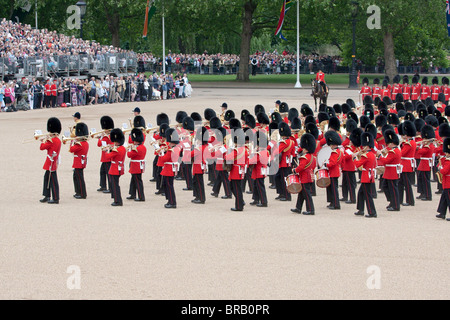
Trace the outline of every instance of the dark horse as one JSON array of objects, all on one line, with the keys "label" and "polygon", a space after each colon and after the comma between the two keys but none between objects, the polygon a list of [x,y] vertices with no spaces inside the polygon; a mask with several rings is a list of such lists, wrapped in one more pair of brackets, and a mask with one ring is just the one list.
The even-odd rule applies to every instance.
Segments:
[{"label": "dark horse", "polygon": [[329,93],[329,89],[327,85],[325,84],[327,88],[325,91],[323,87],[317,80],[311,78],[312,95],[315,101],[315,112],[317,112],[317,99],[319,99],[319,104],[327,104],[327,101]]}]

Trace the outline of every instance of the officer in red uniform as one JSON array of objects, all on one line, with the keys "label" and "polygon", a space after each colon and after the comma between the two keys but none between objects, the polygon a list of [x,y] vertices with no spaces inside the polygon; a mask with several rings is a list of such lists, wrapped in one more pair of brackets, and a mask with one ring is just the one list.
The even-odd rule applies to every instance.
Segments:
[{"label": "officer in red uniform", "polygon": [[51,104],[51,84],[49,79],[44,86],[44,102],[43,104],[45,108],[50,108]]},{"label": "officer in red uniform", "polygon": [[411,94],[411,100],[413,104],[414,108],[416,108],[417,101],[420,99],[421,89],[421,85],[419,82],[419,78],[416,76],[415,75],[412,79]]},{"label": "officer in red uniform", "polygon": [[435,148],[433,142],[435,137],[436,137],[434,129],[431,125],[425,125],[421,131],[422,143],[418,144],[416,153],[420,157],[420,161],[419,165],[417,169],[418,173],[418,179],[417,190],[420,195],[416,198],[419,200],[428,201],[432,201],[432,193],[430,180],[431,178],[431,171],[434,164],[433,161],[433,156]]},{"label": "officer in red uniform", "polygon": [[409,84],[409,78],[406,74],[403,78],[403,83],[401,91],[403,95],[405,101],[409,101],[411,98],[411,87]]},{"label": "officer in red uniform", "polygon": [[[314,155],[317,146],[316,141],[313,135],[308,133],[304,133],[301,138],[300,145],[302,149],[302,152],[299,157],[298,165],[294,170],[293,168],[294,173],[298,174],[302,185],[302,189],[298,196],[296,205],[296,209],[291,209],[292,212],[305,215],[315,215],[315,209],[313,201],[311,192],[312,190],[312,186],[314,182],[313,177],[314,177],[313,173],[316,166],[316,159]],[[302,212],[303,203],[306,203],[306,211]]]},{"label": "officer in red uniform", "polygon": [[150,139],[150,145],[154,147],[155,148],[154,155],[155,156],[152,165],[152,178],[149,182],[157,182],[158,170],[159,172],[158,166],[157,166],[159,154],[157,149],[159,148],[159,141],[163,138],[160,134],[160,129],[163,124],[169,125],[169,119],[168,115],[164,113],[159,113],[161,114],[158,114],[156,119],[157,125],[156,131],[154,131],[153,135]]},{"label": "officer in red uniform", "polygon": [[43,194],[44,198],[40,200],[41,203],[58,204],[59,202],[59,185],[57,175],[57,171],[61,146],[61,141],[58,136],[62,130],[60,119],[53,117],[48,119],[47,126],[48,136],[41,139],[40,150],[47,150],[47,156],[43,168],[45,171],[43,186]]},{"label": "officer in red uniform", "polygon": [[168,146],[168,151],[160,158],[164,165],[161,174],[163,177],[165,188],[165,195],[168,202],[165,206],[165,208],[170,209],[175,209],[177,205],[175,192],[174,185],[174,178],[177,173],[179,165],[178,160],[180,155],[181,149],[179,145],[180,141],[179,136],[175,129],[171,128],[166,130],[166,139]]},{"label": "officer in red uniform", "polygon": [[432,99],[435,104],[439,102],[438,101],[439,93],[441,93],[441,89],[439,85],[439,81],[437,77],[435,75],[432,80],[432,84],[433,84],[431,88],[430,87],[431,97]]},{"label": "officer in red uniform", "polygon": [[133,144],[129,146],[129,151],[127,152],[127,156],[130,160],[129,172],[131,175],[131,179],[130,183],[128,200],[145,201],[145,196],[143,183],[142,179],[142,175],[145,171],[145,158],[147,150],[144,144],[145,137],[141,129],[135,128],[131,132],[130,136],[132,140]]},{"label": "officer in red uniform", "polygon": [[[445,138],[443,144],[443,151],[445,156],[440,159],[438,167],[440,173],[442,177],[442,182],[443,192],[442,192],[439,204],[437,211],[439,214],[435,217],[442,219],[446,219],[447,208],[450,208],[450,138]],[[450,221],[448,218],[447,221]]]},{"label": "officer in red uniform", "polygon": [[388,86],[389,86],[389,84],[387,80],[383,80],[381,92],[381,99],[384,99],[386,97],[391,98],[391,91]]},{"label": "officer in red uniform", "polygon": [[377,98],[381,98],[381,90],[382,90],[379,86],[380,82],[379,78],[375,78],[373,82],[374,83],[374,87],[372,89],[372,99],[375,100]]},{"label": "officer in red uniform", "polygon": [[73,177],[75,193],[74,198],[79,199],[86,199],[87,195],[85,182],[84,177],[84,170],[87,165],[87,156],[89,148],[89,144],[87,140],[89,137],[89,130],[86,124],[80,122],[76,124],[75,130],[76,140],[72,141],[71,146],[69,150],[70,153],[73,153],[74,158],[72,167],[74,171]]},{"label": "officer in red uniform", "polygon": [[111,178],[111,191],[112,197],[115,201],[110,205],[115,206],[123,206],[123,204],[119,182],[120,177],[124,174],[124,165],[126,154],[126,150],[123,145],[125,142],[125,137],[121,129],[112,129],[110,136],[111,141],[114,145],[105,156],[112,162],[110,167],[109,174]]},{"label": "officer in red uniform", "polygon": [[51,107],[54,108],[56,107],[57,97],[57,80],[55,79],[52,84],[50,90],[51,88]]},{"label": "officer in red uniform", "polygon": [[444,93],[445,97],[445,102],[448,106],[448,102],[450,97],[450,86],[449,88],[450,83],[450,79],[447,77],[443,77],[442,79],[442,83],[441,92]]},{"label": "officer in red uniform", "polygon": [[164,182],[161,175],[161,172],[165,164],[161,160],[161,158],[165,153],[167,151],[166,132],[169,128],[169,126],[167,123],[163,123],[159,128],[159,136],[156,144],[154,144],[158,157],[156,165],[156,190],[155,194],[165,196],[164,189]]},{"label": "officer in red uniform", "polygon": [[279,126],[279,133],[282,139],[278,146],[273,153],[275,157],[279,156],[279,169],[275,177],[275,181],[277,188],[277,192],[279,195],[275,200],[286,201],[291,201],[291,194],[287,190],[285,180],[286,178],[291,172],[292,163],[295,150],[295,143],[291,138],[291,130],[288,124],[282,122]]},{"label": "officer in red uniform", "polygon": [[195,136],[194,148],[191,152],[191,159],[193,159],[193,191],[194,199],[190,202],[197,204],[204,204],[206,200],[205,194],[204,181],[204,174],[206,170],[207,152],[209,137],[208,129],[206,127],[202,127],[197,130]]},{"label": "officer in red uniform", "polygon": [[328,93],[328,86],[326,84],[325,79],[325,75],[322,70],[319,69],[316,75],[316,80],[322,87],[324,92]]},{"label": "officer in red uniform", "polygon": [[341,210],[339,199],[338,184],[338,180],[340,176],[340,167],[343,160],[343,152],[338,147],[343,143],[338,133],[334,131],[330,130],[325,133],[325,137],[327,145],[331,147],[332,151],[330,158],[326,161],[325,166],[328,171],[331,182],[330,186],[327,189],[327,202],[331,203],[326,207],[332,210]]},{"label": "officer in red uniform", "polygon": [[249,165],[253,167],[252,172],[251,178],[253,182],[253,202],[249,205],[255,205],[258,207],[267,207],[268,203],[265,185],[264,181],[268,173],[268,165],[270,157],[267,149],[268,143],[268,138],[267,134],[265,130],[258,130],[255,135],[253,152],[249,154]]},{"label": "officer in red uniform", "polygon": [[431,97],[431,91],[429,86],[428,85],[428,77],[424,77],[422,80],[422,84],[420,92],[420,100],[424,102],[427,98]]},{"label": "officer in red uniform", "polygon": [[[399,127],[399,134],[402,138],[403,141],[400,146],[401,150],[401,159],[402,171],[399,183],[398,183],[400,203],[404,206],[414,206],[415,204],[414,196],[412,186],[415,180],[415,172],[416,163],[415,159],[416,147],[415,137],[417,133],[416,128],[413,122],[406,120]],[[403,202],[403,198],[405,193],[405,202]]]},{"label": "officer in red uniform", "polygon": [[398,185],[399,176],[401,172],[401,152],[399,148],[399,139],[395,131],[391,129],[384,130],[384,138],[387,145],[385,149],[385,153],[378,151],[378,155],[381,156],[378,160],[378,165],[381,165],[385,167],[385,171],[383,175],[383,182],[382,189],[386,196],[386,200],[390,202],[387,208],[388,211],[400,211],[400,207]]},{"label": "officer in red uniform", "polygon": [[402,93],[402,86],[400,83],[400,76],[398,75],[396,75],[393,80],[393,85],[391,88],[391,99],[394,101],[396,101],[397,94]]},{"label": "officer in red uniform", "polygon": [[180,143],[180,147],[182,150],[182,155],[181,162],[182,160],[181,170],[183,171],[183,175],[186,183],[186,187],[182,189],[185,191],[193,190],[192,171],[191,150],[192,152],[192,142],[194,138],[195,124],[191,116],[183,118],[183,122],[182,127],[184,131],[182,135],[179,137],[181,141]]},{"label": "officer in red uniform", "polygon": [[366,204],[368,214],[364,217],[371,218],[376,218],[377,214],[373,199],[372,186],[375,181],[376,170],[375,169],[377,164],[375,153],[372,151],[374,147],[374,137],[368,131],[361,134],[361,145],[362,149],[360,154],[356,153],[353,157],[355,160],[355,166],[362,171],[360,188],[358,192],[357,201],[357,211],[354,215],[360,216],[364,215],[364,204]]},{"label": "officer in red uniform", "polygon": [[369,80],[368,78],[364,78],[363,81],[363,85],[360,91],[360,101],[364,101],[365,97],[368,96],[372,96],[372,90],[370,86],[369,85]]},{"label": "officer in red uniform", "polygon": [[357,152],[361,145],[361,136],[364,131],[360,128],[355,128],[351,133],[349,139],[345,139],[350,142],[344,147],[342,166],[342,194],[343,198],[339,201],[343,201],[348,204],[356,204],[356,167],[353,158],[353,154]]},{"label": "officer in red uniform", "polygon": [[109,159],[107,159],[106,154],[107,153],[106,149],[113,145],[110,139],[109,135],[112,129],[114,129],[114,122],[112,118],[108,116],[103,116],[100,120],[101,127],[103,132],[98,136],[98,140],[97,145],[98,147],[102,148],[100,174],[100,188],[96,191],[106,193],[111,193],[110,189],[111,183],[110,178],[108,173],[110,168],[111,163]]},{"label": "officer in red uniform", "polygon": [[225,195],[220,198],[225,199],[232,199],[230,183],[229,179],[228,172],[224,167],[224,158],[227,152],[227,148],[225,142],[227,134],[227,130],[222,127],[216,130],[216,138],[219,143],[214,147],[214,151],[212,154],[216,161],[216,168],[215,166],[216,174],[216,178],[213,187],[211,196],[218,197],[222,184],[224,188]]},{"label": "officer in red uniform", "polygon": [[235,148],[230,148],[230,152],[225,156],[226,163],[232,166],[229,174],[229,178],[232,192],[235,197],[235,207],[230,209],[233,211],[243,211],[244,206],[244,202],[241,182],[245,174],[245,166],[247,161],[248,155],[247,151],[245,147],[245,134],[241,128],[237,128],[233,131],[232,136],[233,141]]}]

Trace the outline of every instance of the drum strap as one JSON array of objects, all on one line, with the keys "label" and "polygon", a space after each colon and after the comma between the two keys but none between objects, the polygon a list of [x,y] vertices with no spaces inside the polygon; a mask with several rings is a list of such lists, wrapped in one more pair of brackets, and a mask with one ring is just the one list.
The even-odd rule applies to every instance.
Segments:
[{"label": "drum strap", "polygon": [[314,159],[312,155],[311,158],[309,162],[305,167],[304,169],[305,169],[309,168],[312,164]]}]

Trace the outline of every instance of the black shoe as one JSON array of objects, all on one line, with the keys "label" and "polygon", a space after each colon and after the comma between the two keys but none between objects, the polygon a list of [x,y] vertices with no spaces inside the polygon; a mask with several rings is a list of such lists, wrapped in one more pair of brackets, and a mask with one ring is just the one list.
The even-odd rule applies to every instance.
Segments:
[{"label": "black shoe", "polygon": [[99,192],[102,192],[107,189],[104,188],[100,188],[96,190]]},{"label": "black shoe", "polygon": [[180,181],[181,180],[185,180],[181,177],[177,177],[174,179]]},{"label": "black shoe", "polygon": [[102,191],[104,192],[102,193],[109,194],[112,192],[110,190],[106,189]]},{"label": "black shoe", "polygon": [[375,214],[369,215],[371,214],[368,214],[364,216],[367,218],[377,218],[377,215]]},{"label": "black shoe", "polygon": [[432,201],[432,199],[430,198],[423,198],[420,200],[425,201]]},{"label": "black shoe", "polygon": [[214,183],[211,182],[206,185],[208,186],[214,186]]},{"label": "black shoe", "polygon": [[352,201],[348,200],[350,201],[345,201],[346,204],[356,204],[356,201]]},{"label": "black shoe", "polygon": [[191,191],[194,189],[190,188],[183,188],[183,191]]},{"label": "black shoe", "polygon": [[221,199],[232,199],[232,196],[222,196]]},{"label": "black shoe", "polygon": [[211,197],[212,196],[216,198],[218,198],[218,194],[214,193],[211,193]]},{"label": "black shoe", "polygon": [[85,199],[87,198],[80,195],[74,195],[74,198],[77,199]]},{"label": "black shoe", "polygon": [[328,208],[331,210],[339,210],[342,208],[338,207],[336,207],[332,206]]},{"label": "black shoe", "polygon": [[385,191],[381,190],[376,191],[379,193],[383,193]]},{"label": "black shoe", "polygon": [[425,199],[425,197],[421,195],[421,196],[416,197],[417,200],[421,200]]},{"label": "black shoe", "polygon": [[49,201],[49,198],[47,197],[42,198],[44,199],[38,200],[42,203],[45,203]]},{"label": "black shoe", "polygon": [[246,194],[253,194],[253,191],[247,191]]},{"label": "black shoe", "polygon": [[176,205],[165,204],[164,207],[168,209],[176,209]]},{"label": "black shoe", "polygon": [[153,178],[148,181],[152,182],[156,182],[156,179],[153,179]]},{"label": "black shoe", "polygon": [[444,192],[440,190],[438,191],[436,191],[435,194],[441,194]]},{"label": "black shoe", "polygon": [[348,199],[342,198],[338,200],[344,202],[348,201]]},{"label": "black shoe", "polygon": [[160,191],[155,192],[155,195],[159,195],[163,194],[163,192],[159,190]]},{"label": "black shoe", "polygon": [[328,208],[335,207],[331,204],[330,204],[326,207]]},{"label": "black shoe", "polygon": [[288,199],[283,197],[279,199],[279,201],[283,201],[283,202],[287,201],[291,201],[291,199]]},{"label": "black shoe", "polygon": [[409,203],[402,203],[401,205],[406,207],[411,206]]},{"label": "black shoe", "polygon": [[200,199],[195,199],[191,201],[192,203],[199,204],[205,204],[205,201],[201,201]]},{"label": "black shoe", "polygon": [[315,212],[312,212],[306,211],[301,214],[305,215],[315,215]]},{"label": "black shoe", "polygon": [[135,198],[134,201],[139,202],[145,202],[145,199],[143,199]]},{"label": "black shoe", "polygon": [[301,214],[301,210],[300,210],[296,208],[295,209],[291,209],[291,213],[292,212],[296,213]]},{"label": "black shoe", "polygon": [[160,195],[165,197],[165,193],[160,193],[162,194]]},{"label": "black shoe", "polygon": [[239,212],[237,211],[243,211],[243,209],[241,209],[231,208],[231,211]]},{"label": "black shoe", "polygon": [[130,196],[126,198],[128,200],[132,200],[136,199],[134,196]]},{"label": "black shoe", "polygon": [[277,200],[281,199],[281,196],[279,196],[274,199]]},{"label": "black shoe", "polygon": [[364,212],[360,211],[358,211],[354,213],[356,216],[363,216],[364,214]]},{"label": "black shoe", "polygon": [[52,200],[54,199],[50,200],[46,203],[51,204],[59,204],[59,200]]},{"label": "black shoe", "polygon": [[392,211],[390,212],[397,211],[397,212],[401,210],[399,209],[395,209],[391,207],[389,207],[388,206],[387,211]]},{"label": "black shoe", "polygon": [[276,189],[276,186],[272,185],[271,186],[270,184],[269,189]]},{"label": "black shoe", "polygon": [[442,219],[446,219],[444,218],[447,216],[440,214],[435,216],[437,217],[436,218]]},{"label": "black shoe", "polygon": [[258,201],[254,201],[249,204],[253,206],[260,204],[259,203]]},{"label": "black shoe", "polygon": [[113,206],[123,206],[123,204],[121,203],[114,202],[110,205]]}]

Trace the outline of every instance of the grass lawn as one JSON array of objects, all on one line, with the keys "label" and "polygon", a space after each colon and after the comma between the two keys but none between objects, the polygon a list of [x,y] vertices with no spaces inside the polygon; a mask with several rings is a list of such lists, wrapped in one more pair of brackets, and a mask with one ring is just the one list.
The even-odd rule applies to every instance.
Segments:
[{"label": "grass lawn", "polygon": [[[297,77],[295,74],[287,74],[275,75],[277,74],[269,75],[259,74],[254,77],[250,75],[250,83],[268,83],[295,84]],[[188,74],[189,81],[196,82],[236,82],[236,75],[210,75]],[[331,75],[326,75],[325,78],[327,84],[334,85],[348,85],[349,81],[349,74],[335,74]],[[371,86],[374,79],[378,77],[380,80],[380,87],[385,74],[380,74],[376,76],[372,75],[361,75],[360,80],[360,85],[362,85],[362,81],[364,77],[368,77]],[[306,84],[310,84],[311,79],[315,78],[315,75],[305,74],[300,74],[300,81],[302,85]],[[428,84],[432,86],[432,77],[428,77]],[[412,79],[412,75],[409,75],[410,85]],[[440,85],[442,76],[438,76],[439,80]],[[146,74],[150,76],[150,73]],[[392,78],[391,83],[392,85]]]}]

